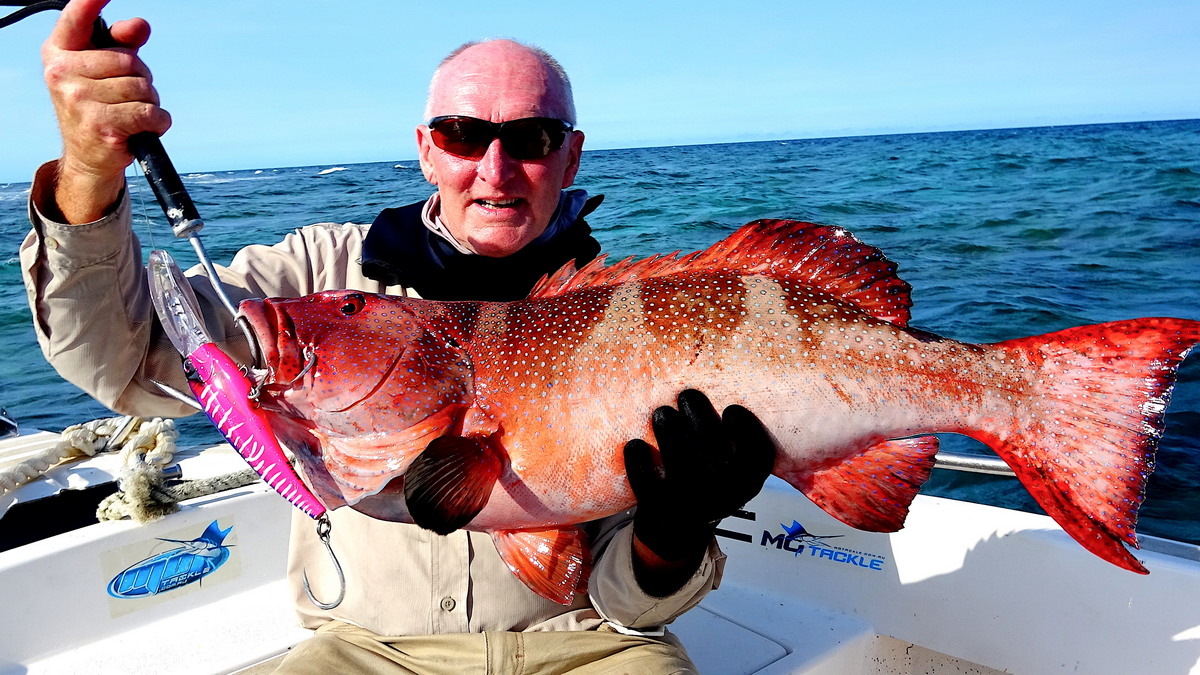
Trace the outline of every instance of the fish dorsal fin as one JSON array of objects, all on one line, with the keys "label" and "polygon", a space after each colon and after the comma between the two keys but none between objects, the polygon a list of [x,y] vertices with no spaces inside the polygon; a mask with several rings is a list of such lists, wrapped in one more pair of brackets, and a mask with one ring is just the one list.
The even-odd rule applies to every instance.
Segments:
[{"label": "fish dorsal fin", "polygon": [[628,258],[608,267],[603,266],[604,257],[597,258],[573,274],[566,267],[539,282],[529,297],[550,297],[581,288],[601,286],[686,272],[709,270],[771,275],[795,280],[851,303],[874,317],[905,327],[910,317],[910,286],[896,275],[897,266],[878,249],[862,242],[843,228],[790,220],[763,219],[751,222],[707,249],[677,257],[678,253],[635,260]]},{"label": "fish dorsal fin", "polygon": [[492,533],[493,540],[502,559],[513,574],[538,595],[563,605],[570,605],[576,593],[586,591],[586,584],[591,568],[590,551],[585,533],[578,527],[560,529],[511,531],[500,530]]},{"label": "fish dorsal fin", "polygon": [[468,524],[486,505],[503,465],[500,452],[496,449],[492,438],[453,436],[438,437],[409,465],[404,478],[405,502],[415,523],[438,534],[446,535]]}]

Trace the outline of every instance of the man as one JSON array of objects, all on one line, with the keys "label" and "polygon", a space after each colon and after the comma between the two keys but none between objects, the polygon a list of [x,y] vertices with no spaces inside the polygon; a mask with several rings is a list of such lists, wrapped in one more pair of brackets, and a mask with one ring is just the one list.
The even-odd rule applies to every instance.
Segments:
[{"label": "man", "polygon": [[[285,658],[280,672],[568,672],[687,672],[692,666],[672,636],[657,637],[663,625],[697,603],[719,580],[723,557],[713,539],[713,524],[756,494],[769,470],[773,447],[751,415],[727,417],[723,426],[703,396],[692,392],[680,399],[680,410],[658,410],[653,428],[665,459],[702,446],[710,462],[688,462],[686,471],[656,469],[648,444],[631,440],[626,455],[640,510],[588,524],[595,561],[588,591],[566,608],[535,595],[509,573],[487,536],[458,530],[445,538],[409,525],[377,521],[346,508],[330,513],[335,545],[347,579],[345,599],[334,609],[319,609],[292,583],[302,623],[319,631]],[[232,298],[302,295],[321,290],[346,288],[432,298],[513,299],[523,296],[538,277],[573,259],[585,262],[599,251],[583,218],[591,207],[582,191],[566,192],[578,170],[584,135],[577,130],[569,82],[558,65],[545,54],[514,42],[498,40],[463,47],[440,65],[430,86],[426,124],[417,128],[421,167],[438,192],[426,202],[384,211],[372,226],[322,224],[301,229],[274,246],[247,246],[220,275]],[[188,412],[156,389],[152,379],[184,389],[177,355],[158,329],[146,292],[138,242],[131,230],[123,173],[130,161],[125,139],[143,130],[162,134],[171,123],[136,52],[149,38],[149,26],[139,19],[114,23],[111,32],[120,49],[95,50],[89,40],[91,24],[108,0],[75,0],[67,7],[43,49],[46,77],[63,135],[63,156],[39,168],[30,197],[31,232],[21,248],[22,265],[42,350],[62,375],[116,410],[143,415],[179,415]],[[292,530],[288,576],[295,582],[306,569],[318,598],[335,595],[331,572],[310,520],[297,513]],[[235,359],[250,360],[247,346],[204,278],[192,278],[210,328]],[[734,488],[713,495],[712,482]]]}]

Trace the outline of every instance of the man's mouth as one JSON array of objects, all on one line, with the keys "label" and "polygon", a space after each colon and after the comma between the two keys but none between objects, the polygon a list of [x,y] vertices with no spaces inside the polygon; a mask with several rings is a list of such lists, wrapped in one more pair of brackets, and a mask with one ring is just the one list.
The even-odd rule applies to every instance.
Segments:
[{"label": "man's mouth", "polygon": [[484,207],[492,209],[513,208],[519,205],[523,201],[517,197],[513,199],[490,200],[488,199],[478,199],[474,200],[475,203]]}]

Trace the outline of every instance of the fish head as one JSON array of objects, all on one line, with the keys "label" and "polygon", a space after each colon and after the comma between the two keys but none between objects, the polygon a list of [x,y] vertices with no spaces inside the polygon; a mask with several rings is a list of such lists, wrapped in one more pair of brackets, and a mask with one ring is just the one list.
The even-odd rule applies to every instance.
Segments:
[{"label": "fish head", "polygon": [[238,314],[248,323],[257,344],[261,368],[258,399],[262,409],[305,420],[331,434],[356,434],[405,428],[449,407],[468,403],[472,382],[470,357],[426,315],[410,307],[405,298],[352,291],[328,291],[301,297],[243,301]]}]

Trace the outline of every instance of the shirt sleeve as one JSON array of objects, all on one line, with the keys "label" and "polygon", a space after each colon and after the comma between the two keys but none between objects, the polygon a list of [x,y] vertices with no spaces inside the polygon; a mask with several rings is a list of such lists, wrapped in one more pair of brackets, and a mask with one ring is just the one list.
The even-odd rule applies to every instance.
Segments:
[{"label": "shirt sleeve", "polygon": [[589,585],[589,595],[596,610],[606,621],[619,627],[648,632],[658,630],[700,602],[708,592],[718,587],[724,570],[725,556],[713,538],[696,571],[675,593],[665,597],[657,597],[647,594],[637,582],[633,568],[633,525],[632,510],[596,522],[599,529],[593,548],[595,559]]},{"label": "shirt sleeve", "polygon": [[[137,390],[140,371],[183,389],[182,377],[166,368],[166,351],[153,348],[157,338],[141,260],[140,245],[130,226],[130,204],[125,190],[111,213],[89,224],[70,225],[54,221],[45,215],[52,210],[54,161],[39,168],[29,196],[29,213],[32,229],[20,247],[21,268],[34,321],[35,334],[46,358],[63,377],[114,410],[126,413],[178,416],[189,412],[167,396]],[[172,370],[180,371],[177,355]]]},{"label": "shirt sleeve", "polygon": [[[178,390],[187,391],[179,355],[158,324],[149,295],[139,241],[132,228],[128,194],[124,191],[112,212],[91,223],[70,226],[47,217],[51,210],[56,162],[49,162],[38,169],[30,194],[29,215],[32,228],[20,247],[21,266],[38,340],[44,355],[62,377],[110,408],[123,414],[178,417],[195,412],[162,392],[153,382],[162,382]],[[248,297],[298,296],[326,288],[359,287],[363,290],[379,290],[359,275],[349,273],[361,234],[355,227],[326,224],[291,233],[275,246],[249,246],[238,253],[228,267],[217,267],[226,292],[234,304]],[[206,326],[218,345],[237,361],[247,362],[250,354],[244,336],[198,266],[186,274],[198,299]]]}]

